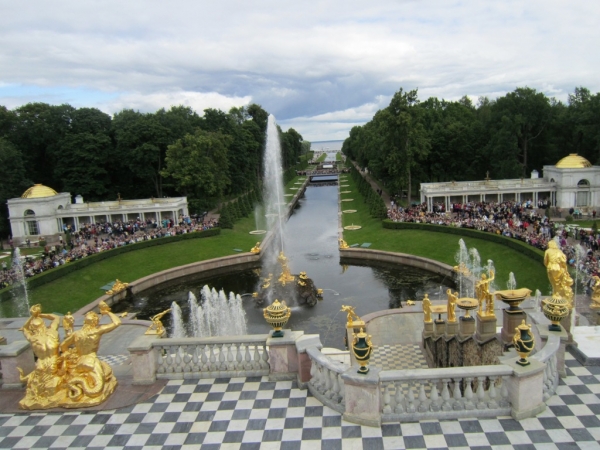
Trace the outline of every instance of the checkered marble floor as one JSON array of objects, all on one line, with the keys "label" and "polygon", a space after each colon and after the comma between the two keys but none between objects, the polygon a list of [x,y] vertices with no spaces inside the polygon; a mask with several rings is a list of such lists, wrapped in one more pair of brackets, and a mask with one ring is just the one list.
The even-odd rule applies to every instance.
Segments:
[{"label": "checkered marble floor", "polygon": [[111,366],[116,366],[125,364],[129,363],[130,359],[129,355],[101,355],[97,357]]},{"label": "checkered marble floor", "polygon": [[373,354],[370,360],[370,365],[375,366],[384,370],[390,370],[411,369],[428,368],[426,360],[418,344],[402,344],[400,345],[381,345],[374,348]]},{"label": "checkered marble floor", "polygon": [[407,448],[470,449],[600,449],[600,367],[583,367],[567,354],[568,377],[560,382],[557,395],[550,400],[548,408],[539,417],[516,421],[508,417],[480,420],[469,419],[385,424],[378,428],[360,426],[344,421],[338,413],[322,405],[305,390],[299,390],[294,382],[269,382],[266,377],[205,380],[170,381],[159,395],[146,402],[120,410],[99,412],[27,413],[0,416],[0,449],[48,448],[53,449],[101,448],[122,449],[302,449],[402,449]]}]

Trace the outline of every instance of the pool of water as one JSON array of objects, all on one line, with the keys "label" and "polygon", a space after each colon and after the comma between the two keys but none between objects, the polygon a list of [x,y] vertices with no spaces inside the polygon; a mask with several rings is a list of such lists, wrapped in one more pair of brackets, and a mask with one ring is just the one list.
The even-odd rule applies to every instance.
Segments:
[{"label": "pool of water", "polygon": [[[406,266],[392,265],[364,266],[341,266],[338,247],[338,186],[309,186],[286,225],[284,248],[292,274],[305,270],[319,288],[324,289],[323,298],[313,307],[292,307],[292,316],[286,328],[303,331],[308,334],[319,333],[324,346],[342,348],[346,319],[346,314],[340,311],[342,305],[352,305],[361,317],[371,312],[404,306],[407,299],[420,300],[426,292],[433,301],[440,298],[446,287],[453,286],[453,280],[431,273]],[[193,277],[175,286],[160,287],[141,294],[127,302],[116,306],[115,311],[129,310],[139,312],[138,318],[145,319],[168,308],[174,300],[182,307],[184,317],[187,317],[187,298],[190,291],[199,298],[201,289],[204,285],[243,295],[244,308],[247,316],[249,333],[266,333],[270,329],[263,317],[263,305],[256,305],[250,294],[258,289],[259,277],[254,271],[250,270],[211,278]],[[165,316],[165,326],[169,329],[171,319]],[[345,232],[346,240],[352,241],[350,232]],[[420,310],[420,303],[409,308]]]}]

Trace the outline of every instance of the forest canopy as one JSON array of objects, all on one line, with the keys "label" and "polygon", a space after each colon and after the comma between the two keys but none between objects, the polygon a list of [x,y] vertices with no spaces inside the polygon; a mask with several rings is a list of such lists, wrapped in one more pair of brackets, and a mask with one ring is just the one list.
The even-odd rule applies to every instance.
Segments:
[{"label": "forest canopy", "polygon": [[520,87],[495,100],[480,96],[476,105],[466,96],[456,101],[440,100],[434,97],[420,102],[417,90],[405,91],[401,89],[394,95],[388,107],[378,111],[367,124],[353,127],[341,150],[361,166],[365,167],[393,193],[408,192],[408,196],[417,191],[419,183],[424,182],[482,180],[488,175],[495,180],[528,177],[535,168],[541,175],[543,165],[552,165],[568,154],[575,153],[586,158],[593,164],[600,164],[600,93],[592,94],[585,87],[577,87],[566,104],[528,87]]},{"label": "forest canopy", "polygon": [[[172,196],[187,196],[191,212],[195,213],[214,207],[222,198],[235,196],[258,186],[262,172],[262,153],[265,143],[268,112],[256,104],[232,109],[228,112],[208,108],[200,115],[189,107],[177,106],[148,113],[125,109],[111,116],[95,108],[76,108],[69,105],[52,105],[44,103],[30,103],[12,110],[0,105],[0,195],[0,236],[6,236],[10,231],[6,201],[19,196],[34,183],[41,183],[59,191],[83,196],[86,201],[116,199],[118,195],[126,199]],[[284,169],[292,167],[306,149],[301,135],[291,127],[286,133],[279,130],[284,159]]]}]

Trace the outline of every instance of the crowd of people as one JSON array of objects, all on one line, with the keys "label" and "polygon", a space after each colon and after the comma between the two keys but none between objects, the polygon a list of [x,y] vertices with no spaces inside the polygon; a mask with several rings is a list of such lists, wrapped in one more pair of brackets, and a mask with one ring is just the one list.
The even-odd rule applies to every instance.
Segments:
[{"label": "crowd of people", "polygon": [[65,231],[70,235],[69,243],[64,243],[61,235],[57,244],[44,246],[41,256],[37,258],[29,257],[23,258],[21,268],[8,266],[6,262],[2,262],[2,270],[0,274],[0,289],[8,286],[20,280],[22,276],[28,278],[72,261],[81,259],[96,253],[144,241],[211,229],[219,225],[216,219],[204,219],[204,216],[181,216],[176,224],[172,219],[165,219],[158,223],[152,220],[143,221],[139,219],[131,220],[127,222],[117,221],[110,223],[83,224],[79,230],[71,230],[69,226]]},{"label": "crowd of people", "polygon": [[[388,219],[399,222],[410,222],[469,228],[494,233],[523,241],[542,250],[547,250],[549,239],[556,239],[567,258],[570,265],[582,273],[582,279],[588,280],[595,275],[600,275],[600,260],[598,253],[600,249],[600,235],[574,227],[571,231],[563,225],[552,221],[542,213],[534,209],[531,202],[520,202],[507,201],[503,202],[471,202],[467,204],[453,204],[451,213],[446,214],[444,203],[437,203],[433,205],[433,212],[428,211],[425,203],[413,206],[406,209],[393,205],[388,211]],[[578,240],[580,247],[576,246]]]}]

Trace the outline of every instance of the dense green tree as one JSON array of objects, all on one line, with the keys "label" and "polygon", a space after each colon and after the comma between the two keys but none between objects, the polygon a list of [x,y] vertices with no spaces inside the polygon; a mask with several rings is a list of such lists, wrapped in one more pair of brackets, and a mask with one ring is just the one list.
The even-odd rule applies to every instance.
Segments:
[{"label": "dense green tree", "polygon": [[228,146],[230,138],[218,132],[207,132],[203,130],[199,130],[192,134],[186,135],[168,147],[166,158],[166,166],[162,172],[163,176],[171,177],[174,181],[177,189],[185,195],[187,195],[193,210],[198,211],[213,207],[231,182],[228,173],[229,164],[228,157]]},{"label": "dense green tree", "polygon": [[3,181],[0,184],[0,236],[6,236],[10,231],[10,227],[8,223],[8,212],[6,200],[19,197],[32,183],[26,176],[26,171],[23,157],[20,151],[15,148],[7,139],[0,137],[0,179]]}]

